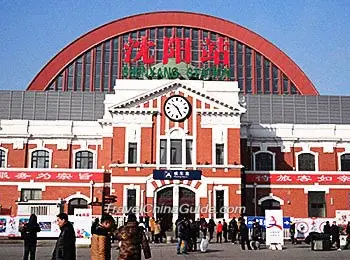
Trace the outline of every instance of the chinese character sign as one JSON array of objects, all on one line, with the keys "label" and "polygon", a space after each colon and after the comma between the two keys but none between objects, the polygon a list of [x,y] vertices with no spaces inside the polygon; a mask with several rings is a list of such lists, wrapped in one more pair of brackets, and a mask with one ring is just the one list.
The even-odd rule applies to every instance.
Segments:
[{"label": "chinese character sign", "polygon": [[140,39],[136,40],[129,38],[127,42],[124,45],[124,59],[125,63],[129,64],[140,61],[147,65],[155,65],[155,59],[154,53],[159,53],[163,57],[161,58],[163,64],[168,64],[169,58],[174,58],[176,63],[177,64],[183,62],[190,65],[192,61],[192,51],[199,51],[200,56],[199,60],[202,64],[211,61],[215,65],[223,64],[224,65],[229,65],[229,42],[223,37],[217,37],[216,42],[208,38],[204,38],[200,47],[200,50],[196,49],[192,49],[192,42],[190,38],[168,37],[164,37],[162,49],[155,51],[157,46],[154,41],[148,40],[147,36],[144,36]]},{"label": "chinese character sign", "polygon": [[284,173],[246,173],[246,183],[269,184],[312,184],[316,183],[321,184],[350,184],[350,174],[346,173],[341,174],[335,173],[337,174],[328,174],[326,173],[322,174],[316,173],[318,174],[294,173]]},{"label": "chinese character sign", "polygon": [[74,172],[54,171],[50,170],[42,171],[29,171],[23,170],[25,171],[9,170],[8,169],[0,171],[0,181],[16,181],[21,182],[33,180],[36,182],[67,182],[65,181],[72,182],[88,182],[92,181],[99,182],[103,182],[103,172],[77,172],[79,171]]}]

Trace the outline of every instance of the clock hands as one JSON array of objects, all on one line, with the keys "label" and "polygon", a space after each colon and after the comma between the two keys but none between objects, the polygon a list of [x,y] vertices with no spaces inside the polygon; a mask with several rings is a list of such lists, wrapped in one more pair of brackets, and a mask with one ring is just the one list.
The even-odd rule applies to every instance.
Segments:
[{"label": "clock hands", "polygon": [[173,105],[177,110],[179,113],[181,117],[182,115],[182,114],[179,108],[178,109],[178,105],[177,107],[174,103]]}]

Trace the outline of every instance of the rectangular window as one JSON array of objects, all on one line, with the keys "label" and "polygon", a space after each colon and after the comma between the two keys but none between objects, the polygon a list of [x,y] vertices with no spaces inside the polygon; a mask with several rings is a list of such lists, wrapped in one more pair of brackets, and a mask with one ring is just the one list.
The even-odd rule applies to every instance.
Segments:
[{"label": "rectangular window", "polygon": [[0,168],[5,168],[6,166],[5,155],[5,151],[4,151],[0,149]]},{"label": "rectangular window", "polygon": [[137,143],[131,142],[130,141],[128,148],[128,163],[131,164],[135,164],[137,161]]},{"label": "rectangular window", "polygon": [[325,192],[313,191],[309,192],[308,193],[308,217],[326,217],[326,209]]},{"label": "rectangular window", "polygon": [[192,164],[192,142],[193,144],[192,140],[186,140],[186,164],[188,165]]},{"label": "rectangular window", "polygon": [[166,164],[167,162],[167,140],[160,140],[160,164]]},{"label": "rectangular window", "polygon": [[170,143],[170,149],[171,153],[170,156],[171,164],[182,164],[182,140],[171,140]]},{"label": "rectangular window", "polygon": [[224,206],[224,190],[216,190],[216,218],[224,218],[224,210],[223,212]]},{"label": "rectangular window", "polygon": [[224,144],[216,144],[216,165],[223,165],[224,163]]},{"label": "rectangular window", "polygon": [[22,189],[21,192],[21,201],[36,200],[41,200],[42,198],[42,190],[40,189]]},{"label": "rectangular window", "polygon": [[129,211],[136,207],[136,189],[128,189],[127,192],[127,207],[128,211]]}]

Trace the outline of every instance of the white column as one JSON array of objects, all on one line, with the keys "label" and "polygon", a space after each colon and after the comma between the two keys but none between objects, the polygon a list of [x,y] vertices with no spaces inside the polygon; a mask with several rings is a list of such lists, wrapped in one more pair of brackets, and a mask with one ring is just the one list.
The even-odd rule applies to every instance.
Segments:
[{"label": "white column", "polygon": [[173,222],[174,224],[176,220],[177,220],[179,216],[178,212],[179,204],[179,185],[174,185],[173,190],[173,208],[174,212],[173,217]]}]

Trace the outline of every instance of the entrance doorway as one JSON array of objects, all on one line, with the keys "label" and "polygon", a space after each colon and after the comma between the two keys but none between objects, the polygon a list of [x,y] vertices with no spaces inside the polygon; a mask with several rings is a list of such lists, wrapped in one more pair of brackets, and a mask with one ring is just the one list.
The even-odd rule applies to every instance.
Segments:
[{"label": "entrance doorway", "polygon": [[173,216],[172,212],[173,206],[173,189],[172,187],[168,187],[157,192],[157,203],[158,211],[156,216],[157,220],[161,220],[161,228],[166,230],[167,231],[172,230],[172,226]]},{"label": "entrance doorway", "polygon": [[186,216],[194,220],[196,216],[195,212],[196,202],[196,193],[186,187],[182,187],[178,185],[173,186],[167,187],[161,189],[156,192],[156,219],[163,219],[163,227],[167,230],[172,230],[173,226],[178,218]]}]

